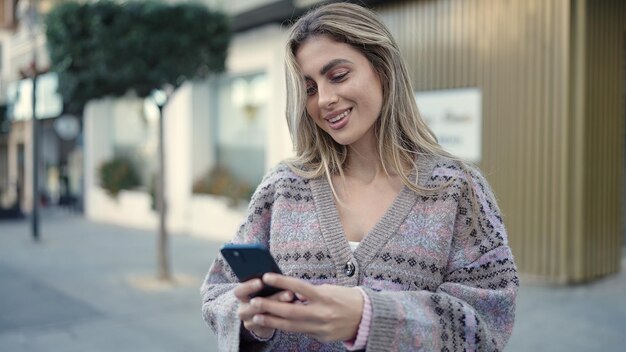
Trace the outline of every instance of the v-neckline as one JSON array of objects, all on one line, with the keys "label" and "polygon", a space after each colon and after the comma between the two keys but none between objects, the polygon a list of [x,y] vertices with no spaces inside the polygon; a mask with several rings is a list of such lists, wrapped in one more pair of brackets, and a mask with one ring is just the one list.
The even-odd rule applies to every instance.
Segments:
[{"label": "v-neckline", "polygon": [[[311,188],[322,235],[328,247],[338,273],[343,273],[343,269],[347,262],[355,257],[361,269],[366,267],[380,250],[397,231],[399,227],[412,209],[418,198],[418,194],[404,184],[402,188],[391,205],[368,233],[364,237],[353,253],[350,247],[340,220],[339,214],[329,182],[326,177],[322,176],[311,180]],[[431,175],[433,166],[430,162],[418,164],[419,175],[418,184],[424,185]],[[415,170],[411,175],[411,179],[415,179]]]}]

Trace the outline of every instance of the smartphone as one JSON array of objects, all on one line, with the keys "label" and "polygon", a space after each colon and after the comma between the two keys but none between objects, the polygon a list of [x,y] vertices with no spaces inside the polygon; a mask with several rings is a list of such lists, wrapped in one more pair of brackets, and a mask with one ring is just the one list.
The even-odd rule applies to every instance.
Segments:
[{"label": "smartphone", "polygon": [[[276,263],[269,250],[261,244],[225,244],[220,250],[222,255],[228,263],[240,282],[244,282],[256,278],[261,278],[265,273],[270,272],[282,274],[281,270]],[[279,292],[283,290],[264,284],[263,288],[250,297],[260,296],[265,297]]]}]

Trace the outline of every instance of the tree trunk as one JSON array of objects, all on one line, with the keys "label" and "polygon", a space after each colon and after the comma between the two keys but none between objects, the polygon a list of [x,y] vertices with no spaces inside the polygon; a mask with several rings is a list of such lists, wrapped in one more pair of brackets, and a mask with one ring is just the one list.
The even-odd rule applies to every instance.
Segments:
[{"label": "tree trunk", "polygon": [[168,255],[168,239],[166,227],[166,215],[167,209],[165,193],[165,166],[164,143],[164,124],[163,111],[164,105],[159,105],[159,119],[158,152],[158,170],[156,190],[157,202],[157,208],[159,215],[159,231],[157,248],[158,264],[158,279],[170,281],[171,279]]}]

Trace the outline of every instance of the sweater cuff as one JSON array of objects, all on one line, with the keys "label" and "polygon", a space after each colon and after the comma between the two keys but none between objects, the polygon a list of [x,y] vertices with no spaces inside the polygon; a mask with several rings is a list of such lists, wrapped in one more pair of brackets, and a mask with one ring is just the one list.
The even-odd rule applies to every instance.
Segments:
[{"label": "sweater cuff", "polygon": [[[246,329],[251,336],[255,339],[261,342],[266,342],[271,340],[274,336],[276,332],[276,330],[274,330],[270,336],[266,338],[261,337],[255,334],[253,331],[249,330]],[[245,330],[245,327],[244,328]]]},{"label": "sweater cuff", "polygon": [[257,335],[252,331],[245,328],[242,321],[240,321],[240,332],[242,339],[249,341],[262,342],[267,342],[273,339],[276,333],[276,329],[274,331],[270,337],[266,338],[261,337]]},{"label": "sweater cuff", "polygon": [[367,348],[368,351],[388,351],[393,342],[399,323],[399,316],[395,302],[385,294],[365,288],[364,290],[368,295],[370,299],[372,311],[372,317],[370,331]]},{"label": "sweater cuff", "polygon": [[371,322],[372,311],[371,302],[368,295],[366,293],[361,287],[356,287],[362,295],[363,299],[363,311],[360,323],[357,332],[356,338],[348,341],[343,342],[345,348],[349,351],[355,351],[364,349],[366,347],[369,335]]}]

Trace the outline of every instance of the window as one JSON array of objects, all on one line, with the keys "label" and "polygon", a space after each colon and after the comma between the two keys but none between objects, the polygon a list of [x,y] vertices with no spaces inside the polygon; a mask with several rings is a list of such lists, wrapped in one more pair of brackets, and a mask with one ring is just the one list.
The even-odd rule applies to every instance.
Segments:
[{"label": "window", "polygon": [[216,153],[216,164],[227,169],[234,177],[254,186],[260,182],[265,171],[265,147],[268,91],[268,87],[266,75],[262,73],[251,75],[235,77],[222,81],[219,91],[217,124]]},{"label": "window", "polygon": [[248,198],[260,182],[265,172],[266,134],[268,93],[268,83],[265,73],[252,74],[224,77],[212,81],[210,92],[206,91],[206,95],[200,96],[200,100],[207,95],[211,97],[207,114],[196,113],[194,117],[194,143],[193,172],[194,176],[193,192],[220,195],[236,200]]},{"label": "window", "polygon": [[113,156],[116,158],[128,159],[132,164],[139,175],[141,184],[146,189],[151,186],[152,180],[155,176],[157,170],[156,159],[156,153],[158,145],[158,112],[149,99],[129,98],[116,99],[113,103],[112,116],[112,134]]}]

